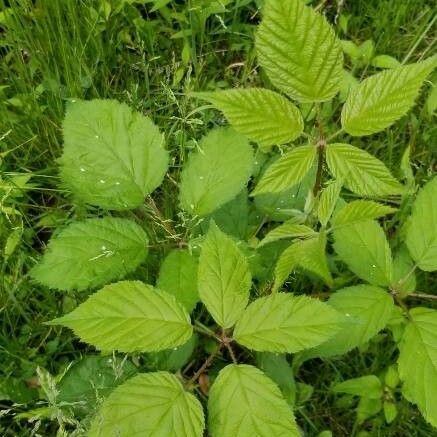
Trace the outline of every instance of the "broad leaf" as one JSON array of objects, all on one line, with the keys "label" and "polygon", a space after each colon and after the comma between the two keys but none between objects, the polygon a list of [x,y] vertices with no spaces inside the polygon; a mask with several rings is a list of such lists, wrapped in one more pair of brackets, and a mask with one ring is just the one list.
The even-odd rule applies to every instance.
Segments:
[{"label": "broad leaf", "polygon": [[252,88],[248,89],[236,89],[206,93],[196,93],[195,95],[210,102],[218,109],[222,111],[232,126],[238,131],[259,144],[262,148],[267,149],[274,145],[279,145],[289,143],[296,139],[303,131],[304,126],[301,114],[297,107],[284,97],[270,90],[259,88]]},{"label": "broad leaf", "polygon": [[216,322],[224,328],[231,328],[241,315],[248,302],[251,283],[251,276],[247,259],[232,239],[220,231],[213,221],[203,243],[199,263],[198,280],[199,294],[202,301]]},{"label": "broad leaf", "polygon": [[365,151],[350,145],[337,143],[335,144],[329,144],[326,148],[326,158],[328,166],[332,174],[338,179],[343,179],[346,187],[358,195],[380,197],[401,194],[403,191],[403,187],[391,174],[385,165],[379,160]]},{"label": "broad leaf", "polygon": [[278,226],[271,231],[262,239],[258,246],[259,247],[272,242],[283,239],[292,238],[302,238],[313,237],[318,234],[311,228],[305,225],[299,224],[292,219]]},{"label": "broad leaf", "polygon": [[354,273],[359,277],[374,285],[388,286],[391,282],[392,274],[392,263],[391,250],[383,230],[377,222],[370,220],[353,223],[334,229],[334,249],[341,259],[349,268]]},{"label": "broad leaf", "polygon": [[413,308],[409,313],[411,320],[407,326],[400,345],[400,355],[398,361],[398,366],[400,378],[403,382],[403,394],[410,401],[416,404],[426,420],[437,428],[437,405],[435,398],[437,391],[437,311],[432,309],[424,308]]},{"label": "broad leaf", "polygon": [[200,150],[189,157],[188,162],[182,172],[180,190],[180,199],[182,208],[190,214],[203,216],[209,214],[227,202],[233,199],[246,185],[251,175],[253,164],[253,153],[247,139],[230,128],[218,128],[213,130],[202,139],[199,144]]},{"label": "broad leaf", "polygon": [[184,305],[188,312],[192,311],[199,300],[197,285],[197,274],[198,264],[196,259],[186,250],[174,250],[168,254],[161,265],[157,282],[158,288],[169,293],[174,295],[178,301]]},{"label": "broad leaf", "polygon": [[164,137],[149,118],[131,110],[127,105],[113,100],[94,100],[90,101],[77,101],[69,105],[63,125],[64,139],[64,151],[60,160],[62,180],[78,199],[90,204],[105,208],[118,210],[135,208],[142,204],[145,197],[161,184],[168,167],[168,153],[164,148]]},{"label": "broad leaf", "polygon": [[281,0],[271,0],[266,2],[262,22],[258,30],[256,38],[256,46],[259,62],[274,85],[293,98],[302,102],[310,102],[325,101],[331,99],[339,90],[342,77],[343,57],[342,50],[333,30],[324,17],[316,12],[301,1]]},{"label": "broad leaf", "polygon": [[331,183],[326,187],[322,191],[320,195],[317,212],[320,223],[324,226],[326,226],[331,217],[337,203],[339,197],[343,182],[341,181],[335,181]]},{"label": "broad leaf", "polygon": [[318,300],[303,296],[297,297],[287,293],[275,293],[269,296],[260,298],[249,305],[237,323],[234,332],[234,339],[239,343],[253,350],[271,352],[293,353],[319,345],[335,334],[339,330],[338,313],[326,304]]},{"label": "broad leaf", "polygon": [[208,403],[208,410],[209,414],[208,427],[212,437],[231,437],[278,436],[300,437],[300,433],[295,423],[293,412],[286,402],[276,384],[260,370],[253,366],[242,364],[238,365],[234,364],[227,366],[221,370],[210,391]]},{"label": "broad leaf", "polygon": [[437,270],[437,177],[434,177],[431,181],[426,184],[419,192],[413,206],[413,211],[408,224],[406,236],[406,243],[412,257],[417,264],[419,268],[425,271],[433,271]]},{"label": "broad leaf", "polygon": [[393,300],[387,291],[378,287],[363,284],[355,286],[348,287],[335,292],[326,303],[333,308],[339,313],[343,315],[343,319],[340,323],[341,328],[331,339],[311,350],[304,353],[305,358],[320,357],[328,357],[345,354],[356,347],[363,345],[367,342],[386,326],[392,316],[394,308]]},{"label": "broad leaf", "polygon": [[71,224],[51,239],[40,263],[32,269],[32,275],[39,282],[49,287],[65,290],[94,288],[111,281],[120,279],[128,273],[134,271],[142,261],[146,258],[148,239],[142,228],[132,221],[119,218],[108,217],[89,219]]},{"label": "broad leaf", "polygon": [[334,385],[332,389],[334,393],[344,393],[356,396],[365,397],[373,399],[380,399],[383,394],[383,388],[380,380],[377,376],[373,375],[367,375],[361,377],[350,379]]},{"label": "broad leaf", "polygon": [[265,172],[258,183],[251,195],[258,195],[264,193],[273,193],[287,190],[301,182],[310,170],[315,160],[317,148],[313,145],[298,147],[287,153],[274,162]]},{"label": "broad leaf", "polygon": [[388,127],[404,115],[412,107],[422,85],[425,79],[437,64],[437,55],[422,62],[399,67],[384,71],[366,79],[360,84],[352,89],[342,110],[341,119],[344,130],[351,135],[356,136],[369,135],[380,131]]},{"label": "broad leaf", "polygon": [[182,305],[177,302],[174,296],[137,281],[123,281],[104,287],[70,313],[49,323],[53,325],[63,325],[73,330],[83,341],[93,345],[97,348],[104,351],[115,350],[122,352],[142,352],[157,351],[179,346],[187,342],[193,332],[188,313]]},{"label": "broad leaf", "polygon": [[202,406],[195,396],[185,391],[181,383],[176,376],[166,372],[156,372],[137,375],[115,389],[104,402],[100,411],[93,420],[88,437],[106,437],[110,436],[125,437],[137,436],[176,437],[203,437],[204,423],[204,416]]}]

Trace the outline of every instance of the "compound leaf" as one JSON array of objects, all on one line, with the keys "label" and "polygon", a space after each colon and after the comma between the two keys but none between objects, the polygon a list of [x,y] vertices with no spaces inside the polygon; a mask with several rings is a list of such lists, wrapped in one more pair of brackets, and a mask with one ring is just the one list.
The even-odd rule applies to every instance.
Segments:
[{"label": "compound leaf", "polygon": [[49,287],[65,290],[94,288],[111,281],[120,279],[128,273],[134,271],[146,257],[148,240],[147,236],[140,226],[130,220],[110,217],[89,219],[71,224],[50,240],[48,247],[39,264],[33,268],[32,275],[39,282]]},{"label": "compound leaf", "polygon": [[203,437],[204,423],[204,416],[202,406],[195,396],[185,391],[177,377],[167,372],[155,372],[137,375],[115,389],[104,402],[100,411],[93,420],[89,433],[89,437],[105,437],[109,436],[128,437],[140,435],[162,437]]},{"label": "compound leaf", "polygon": [[157,351],[179,346],[187,342],[193,332],[189,315],[183,306],[177,302],[174,296],[137,281],[122,281],[104,287],[70,313],[48,323],[56,325],[62,325],[71,329],[84,341],[101,350],[116,350],[122,352],[148,352]]},{"label": "compound leaf", "polygon": [[348,203],[337,212],[332,219],[332,223],[335,227],[354,223],[362,221],[377,219],[386,215],[394,213],[396,209],[373,201],[360,199]]}]

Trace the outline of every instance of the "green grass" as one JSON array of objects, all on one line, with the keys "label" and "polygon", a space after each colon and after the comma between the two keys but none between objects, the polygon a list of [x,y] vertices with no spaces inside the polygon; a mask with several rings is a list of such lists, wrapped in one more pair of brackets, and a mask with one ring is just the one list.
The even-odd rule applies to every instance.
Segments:
[{"label": "green grass", "polygon": [[[165,132],[174,159],[172,176],[176,178],[188,152],[196,147],[196,142],[212,125],[224,123],[216,111],[198,107],[199,102],[186,96],[190,91],[261,84],[264,78],[257,69],[253,45],[253,30],[259,19],[260,1],[230,0],[224,13],[218,6],[208,14],[197,5],[214,2],[200,1],[174,1],[156,11],[141,2],[119,6],[122,1],[58,0],[0,0],[0,227],[0,246],[3,250],[11,231],[24,232],[12,256],[0,259],[0,394],[7,388],[12,401],[0,401],[0,408],[9,410],[0,416],[0,435],[19,436],[42,435],[56,435],[57,421],[30,422],[16,419],[15,414],[46,405],[44,391],[36,388],[36,369],[39,365],[54,375],[60,374],[70,362],[80,357],[87,349],[68,333],[44,326],[44,322],[77,305],[85,296],[77,294],[65,294],[40,288],[27,275],[56,226],[87,213],[79,208],[72,208],[67,194],[59,190],[56,162],[62,147],[61,125],[66,103],[73,98],[116,98],[151,116]],[[401,60],[415,61],[436,52],[436,8],[433,0],[345,0],[338,9],[333,2],[320,2],[332,19],[338,14],[349,17],[347,32],[340,31],[340,37],[360,42],[373,38],[377,53],[391,54]],[[328,428],[337,436],[349,436],[355,420],[353,407],[339,408],[328,388],[333,382],[366,374],[381,372],[392,360],[391,341],[381,334],[380,342],[369,345],[369,351],[353,352],[341,360],[311,361],[301,369],[297,380],[316,386],[312,399],[300,406],[297,414],[300,423],[310,436]],[[413,112],[386,133],[358,143],[380,157],[399,175],[398,163],[407,143],[411,146],[418,182],[436,170],[437,132],[435,121],[425,112],[423,97]],[[385,425],[380,417],[367,427],[371,436],[436,436],[414,407],[399,398],[400,414],[391,425]],[[151,231],[158,241],[165,232],[163,218],[177,219],[176,201],[172,181],[168,179],[156,199],[162,217],[149,205],[144,213],[151,222]],[[437,285],[435,278],[425,274],[421,279],[422,291],[430,290]],[[32,176],[23,187],[16,175]],[[362,69],[361,76],[372,73],[372,69]],[[75,424],[66,426],[71,432]]]}]

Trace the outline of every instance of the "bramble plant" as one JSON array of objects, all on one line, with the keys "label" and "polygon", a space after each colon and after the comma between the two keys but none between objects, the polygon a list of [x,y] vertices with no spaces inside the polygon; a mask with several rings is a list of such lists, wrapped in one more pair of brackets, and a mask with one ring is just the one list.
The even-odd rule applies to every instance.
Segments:
[{"label": "bramble plant", "polygon": [[[428,273],[437,270],[437,177],[432,178],[417,191],[406,148],[400,167],[405,184],[398,181],[382,161],[353,144],[353,138],[382,132],[407,113],[418,96],[420,88],[437,63],[436,56],[414,64],[398,65],[392,61],[387,69],[355,84],[343,67],[343,47],[325,18],[298,0],[267,0],[256,36],[256,49],[260,66],[279,93],[262,87],[193,93],[223,113],[232,127],[213,128],[200,142],[181,172],[179,223],[166,219],[150,196],[163,182],[170,163],[164,136],[150,119],[131,110],[127,105],[111,100],[70,101],[64,121],[64,150],[59,162],[62,181],[80,208],[97,207],[96,217],[71,223],[54,236],[32,276],[43,285],[64,291],[100,289],[73,311],[48,323],[68,327],[82,340],[106,354],[128,353],[138,362],[145,352],[156,360],[155,370],[112,382],[114,386],[91,421],[88,436],[203,436],[206,428],[203,404],[207,405],[208,433],[213,436],[301,436],[292,408],[296,402],[293,375],[305,360],[338,356],[365,345],[382,330],[389,330],[400,353],[383,375],[365,375],[333,385],[332,391],[359,397],[357,424],[382,411],[388,424],[397,416],[395,393],[401,383],[403,395],[419,409],[428,422],[437,427],[437,310],[409,305],[409,297],[421,298],[414,285],[416,268]],[[174,246],[161,261],[154,287],[139,280],[149,276],[141,270],[150,249]],[[389,241],[379,220],[394,213],[398,224]],[[290,275],[304,270],[311,285],[307,289],[294,289]],[[164,241],[148,231],[147,218],[153,213],[165,235]],[[190,361],[200,337],[209,354],[203,361]],[[337,107],[331,102],[343,102],[340,128],[335,130]],[[215,370],[209,383],[206,374],[215,366]],[[291,366],[288,354],[294,354]]]}]

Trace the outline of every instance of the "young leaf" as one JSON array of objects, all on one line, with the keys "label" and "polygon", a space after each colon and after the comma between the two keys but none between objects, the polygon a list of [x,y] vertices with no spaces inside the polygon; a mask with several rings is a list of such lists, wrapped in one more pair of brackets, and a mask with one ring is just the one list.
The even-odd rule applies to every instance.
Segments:
[{"label": "young leaf", "polygon": [[208,403],[209,418],[208,422],[210,434],[215,437],[224,437],[237,436],[241,437],[258,436],[280,436],[299,437],[300,433],[295,423],[293,412],[286,402],[276,384],[260,370],[253,366],[242,364],[238,365],[234,364],[227,366],[221,370],[210,391]]},{"label": "young leaf", "polygon": [[193,332],[189,315],[183,306],[177,302],[174,296],[137,281],[124,281],[105,286],[69,314],[48,323],[54,325],[63,325],[73,330],[83,341],[91,344],[101,350],[116,350],[122,352],[142,352],[157,351],[179,346],[187,342]]},{"label": "young leaf", "polygon": [[313,145],[299,146],[278,159],[267,169],[261,178],[252,194],[253,196],[265,193],[273,193],[283,191],[291,188],[303,180],[306,175],[310,170],[315,160],[317,148]]},{"label": "young leaf", "polygon": [[224,328],[231,328],[241,315],[248,302],[251,283],[251,276],[247,260],[234,241],[224,233],[212,222],[207,235],[203,243],[199,262],[198,279],[199,296],[216,322]]},{"label": "young leaf", "polygon": [[380,380],[377,376],[373,375],[367,375],[361,377],[350,379],[334,385],[332,389],[334,393],[344,393],[356,396],[365,397],[373,399],[378,399],[382,397],[383,393],[383,388]]},{"label": "young leaf", "polygon": [[332,219],[332,225],[335,227],[351,224],[358,222],[376,219],[395,212],[397,209],[369,200],[356,200],[348,203],[337,212]]},{"label": "young leaf", "polygon": [[263,238],[257,246],[260,247],[266,244],[283,239],[290,238],[302,238],[313,237],[317,235],[316,231],[309,227],[308,226],[296,223],[294,219],[292,219],[275,228],[271,231]]},{"label": "young leaf", "polygon": [[350,145],[337,143],[335,144],[329,144],[326,148],[326,158],[328,166],[332,174],[338,179],[343,179],[345,186],[353,192],[359,195],[381,197],[389,195],[397,195],[403,193],[403,187],[391,174],[385,165],[379,160],[365,151]]},{"label": "young leaf", "polygon": [[264,149],[268,150],[272,146],[290,143],[302,134],[304,126],[302,116],[298,108],[287,99],[279,94],[269,90],[260,88],[251,88],[249,89],[236,89],[207,93],[198,93],[194,95],[210,102],[218,109],[222,111],[232,126],[238,131],[257,143]]},{"label": "young leaf", "polygon": [[146,258],[148,239],[142,228],[132,221],[119,218],[107,217],[89,219],[71,224],[50,240],[48,247],[39,264],[32,269],[32,275],[39,282],[51,288],[66,290],[94,288],[110,281],[120,279],[128,273],[134,271],[142,261]]},{"label": "young leaf", "polygon": [[106,437],[110,436],[129,437],[136,435],[179,437],[202,437],[204,429],[204,416],[202,406],[193,394],[186,392],[177,377],[167,372],[156,372],[137,375],[115,389],[104,402],[100,411],[93,420],[88,437]]},{"label": "young leaf", "polygon": [[321,191],[318,207],[318,216],[320,223],[324,226],[326,226],[334,210],[338,200],[343,183],[340,179],[331,183]]},{"label": "young leaf", "polygon": [[351,350],[364,344],[385,327],[392,316],[394,308],[393,300],[387,291],[378,287],[363,284],[349,287],[336,291],[329,299],[327,303],[330,307],[334,308],[338,313],[343,315],[343,319],[340,323],[341,328],[331,339],[309,351],[304,354],[306,359],[314,357],[328,357],[345,354]]},{"label": "young leaf", "polygon": [[370,220],[353,223],[334,229],[334,249],[341,259],[349,268],[354,273],[359,277],[374,285],[388,286],[391,282],[392,274],[392,263],[391,250],[382,228],[377,222]]},{"label": "young leaf", "polygon": [[321,301],[304,296],[297,297],[287,293],[276,293],[269,296],[260,298],[251,303],[241,316],[236,325],[233,336],[237,342],[251,349],[262,352],[293,353],[319,345],[335,334],[339,328],[339,316],[337,312]]},{"label": "young leaf", "polygon": [[191,155],[186,166],[182,172],[180,190],[180,199],[182,208],[189,213],[203,216],[209,214],[227,202],[233,199],[246,185],[251,175],[253,164],[253,151],[246,138],[230,128],[218,128],[213,130],[200,141],[200,151]]},{"label": "young leaf", "polygon": [[409,253],[405,246],[402,246],[398,251],[394,257],[393,262],[393,270],[391,288],[399,292],[402,296],[406,296],[411,293],[415,291],[416,287],[416,277],[414,271],[414,263],[411,258]]},{"label": "young leaf", "polygon": [[409,401],[415,403],[427,421],[437,428],[437,404],[434,399],[437,392],[437,311],[432,309],[424,308],[413,308],[409,313],[411,320],[407,326],[400,345],[400,353],[398,361],[398,366],[400,378],[403,382],[403,394]]},{"label": "young leaf", "polygon": [[64,151],[60,159],[62,180],[79,199],[87,203],[114,210],[131,209],[142,205],[145,197],[161,184],[168,167],[168,153],[164,148],[164,137],[149,118],[131,110],[127,105],[113,100],[92,100],[90,101],[77,101],[69,105],[63,125],[64,139]]},{"label": "young leaf", "polygon": [[425,271],[433,271],[437,270],[437,177],[433,177],[419,192],[413,206],[413,211],[408,224],[406,236],[406,244],[414,261],[415,261],[419,268]]},{"label": "young leaf", "polygon": [[178,301],[184,305],[188,312],[192,311],[199,300],[197,285],[197,274],[198,264],[196,259],[186,250],[174,250],[167,255],[162,264],[159,273],[157,284],[158,288],[169,293],[174,295]]},{"label": "young leaf", "polygon": [[256,37],[256,46],[259,62],[275,86],[296,100],[303,102],[316,102],[330,100],[339,90],[342,76],[343,58],[342,50],[333,30],[324,17],[316,12],[301,1],[281,0],[271,0],[265,3],[263,18]]},{"label": "young leaf", "polygon": [[437,64],[437,55],[422,62],[399,67],[384,71],[366,79],[359,85],[351,90],[342,111],[341,118],[343,129],[351,135],[356,136],[369,135],[383,130],[391,125],[409,111],[418,95],[421,86],[426,78]]}]

